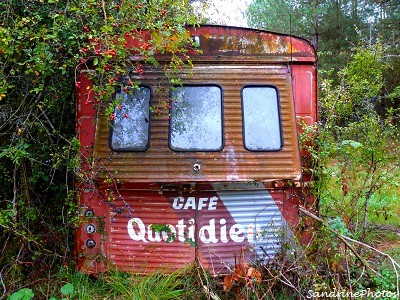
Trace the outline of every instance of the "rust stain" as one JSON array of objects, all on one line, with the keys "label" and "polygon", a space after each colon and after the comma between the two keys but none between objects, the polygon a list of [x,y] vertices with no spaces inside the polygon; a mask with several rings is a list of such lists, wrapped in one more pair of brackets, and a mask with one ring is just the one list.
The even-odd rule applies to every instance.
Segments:
[{"label": "rust stain", "polygon": [[[110,150],[110,127],[105,113],[95,111],[93,93],[85,92],[90,83],[85,73],[81,73],[82,87],[77,90],[78,101],[77,130],[81,146],[82,168],[95,175],[93,182],[84,178],[76,185],[84,222],[76,234],[76,250],[79,268],[90,272],[105,271],[110,262],[122,270],[137,272],[155,271],[161,268],[180,268],[192,263],[197,259],[214,274],[227,274],[231,272],[227,266],[236,264],[236,256],[247,247],[255,258],[264,254],[260,252],[260,246],[266,247],[268,255],[273,256],[279,248],[279,242],[275,233],[289,225],[294,232],[298,223],[298,198],[290,198],[296,188],[288,187],[292,180],[300,180],[302,176],[296,118],[307,118],[311,123],[316,120],[316,54],[308,42],[299,38],[251,29],[215,26],[203,26],[199,28],[188,28],[189,34],[199,42],[202,53],[194,51],[190,53],[194,68],[190,70],[182,70],[179,75],[185,85],[217,85],[222,89],[224,147],[218,152],[174,152],[168,146],[169,129],[168,106],[170,84],[165,84],[165,75],[161,69],[143,67],[143,76],[132,76],[151,90],[151,104],[161,110],[150,114],[150,147],[144,152],[119,152]],[[243,141],[242,88],[255,85],[274,86],[279,92],[279,100],[283,138],[283,149],[273,152],[257,152],[245,150]],[[126,47],[138,48],[139,42],[129,35]],[[166,225],[170,230],[157,231],[152,225]],[[144,32],[141,42],[149,42],[149,33]],[[95,233],[87,229],[87,223],[96,227]],[[192,167],[197,164],[202,166],[196,173]],[[167,41],[169,47],[174,47],[174,39]],[[197,247],[187,243],[187,238],[195,242]],[[133,55],[133,60],[141,60],[140,55]],[[167,62],[169,58],[165,56],[159,60]],[[303,195],[303,190],[298,189],[297,194]],[[161,82],[166,91],[160,89]]]},{"label": "rust stain", "polygon": [[[211,65],[207,67],[196,66],[190,71],[196,75],[192,76],[187,73],[182,73],[183,84],[215,84],[221,87],[223,94],[223,104],[224,132],[225,144],[223,150],[216,152],[174,152],[168,146],[168,122],[167,117],[170,111],[162,104],[168,101],[168,94],[159,92],[158,85],[162,78],[162,73],[154,70],[145,70],[146,77],[142,79],[142,83],[150,87],[153,95],[152,104],[160,108],[160,112],[151,114],[150,139],[150,148],[143,152],[111,152],[109,142],[110,128],[105,115],[100,117],[94,148],[94,155],[97,159],[95,165],[99,180],[105,180],[109,175],[120,182],[170,182],[191,181],[200,182],[270,180],[283,179],[299,179],[301,175],[300,161],[290,74],[286,66],[262,67],[240,66],[236,67],[215,65]],[[255,152],[246,150],[243,145],[242,129],[243,123],[241,107],[241,92],[243,87],[258,84],[276,86],[279,91],[282,117],[283,143],[283,150],[272,152]],[[194,164],[201,164],[201,170],[197,172],[193,171]]]},{"label": "rust stain", "polygon": [[218,55],[225,56],[246,55],[254,57],[259,57],[268,56],[271,60],[271,55],[279,57],[283,60],[293,59],[298,60],[315,60],[315,52],[308,42],[299,38],[285,35],[281,35],[264,31],[239,28],[223,28],[212,26],[204,26],[199,29],[188,29],[194,37],[198,37],[203,54],[199,56]]}]

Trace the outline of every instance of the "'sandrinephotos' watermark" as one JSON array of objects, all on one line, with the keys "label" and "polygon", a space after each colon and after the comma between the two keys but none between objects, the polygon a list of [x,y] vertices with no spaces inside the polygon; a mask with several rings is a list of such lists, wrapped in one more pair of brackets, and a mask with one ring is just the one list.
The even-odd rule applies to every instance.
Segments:
[{"label": "'sandrinephotos' watermark", "polygon": [[339,299],[346,298],[363,298],[361,299],[368,298],[376,299],[383,298],[388,298],[399,299],[399,293],[384,290],[382,291],[373,291],[369,288],[367,289],[355,292],[347,291],[339,291],[335,289],[332,291],[317,291],[309,290],[306,296],[307,299],[330,298],[335,298]]}]

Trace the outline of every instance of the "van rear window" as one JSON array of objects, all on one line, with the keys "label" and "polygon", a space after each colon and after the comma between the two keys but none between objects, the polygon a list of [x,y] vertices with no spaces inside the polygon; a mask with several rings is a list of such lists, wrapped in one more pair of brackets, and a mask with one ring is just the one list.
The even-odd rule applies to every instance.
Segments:
[{"label": "van rear window", "polygon": [[243,132],[244,146],[248,151],[276,151],[282,149],[283,143],[278,96],[276,88],[269,86],[247,86],[242,89]]},{"label": "van rear window", "polygon": [[149,125],[150,101],[151,95],[150,88],[142,86],[131,92],[127,93],[122,90],[115,95],[117,100],[119,100],[119,104],[114,111],[114,121],[111,129],[110,142],[110,148],[114,151],[146,151],[149,145]]},{"label": "van rear window", "polygon": [[222,104],[222,92],[220,87],[215,85],[202,85],[200,86],[187,86],[177,87],[169,94],[172,101],[170,110],[169,145],[173,151],[220,151],[223,147],[223,127]]}]

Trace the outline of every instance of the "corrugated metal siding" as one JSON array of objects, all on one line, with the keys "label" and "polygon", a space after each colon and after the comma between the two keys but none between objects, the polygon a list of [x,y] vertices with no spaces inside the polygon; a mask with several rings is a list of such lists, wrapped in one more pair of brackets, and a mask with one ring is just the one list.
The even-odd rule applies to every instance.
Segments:
[{"label": "corrugated metal siding", "polygon": [[[163,74],[154,70],[146,70],[141,82],[152,87],[154,106],[160,106],[160,114],[153,113],[151,121],[150,142],[150,148],[145,152],[118,153],[110,151],[109,144],[109,132],[110,128],[105,116],[101,116],[98,125],[94,151],[94,156],[96,160],[95,170],[99,179],[109,176],[120,182],[166,182],[195,181],[200,182],[265,180],[272,179],[299,179],[301,174],[295,117],[290,74],[287,66],[270,66],[266,67],[252,66],[233,66],[215,65],[211,66],[195,66],[191,71],[193,75],[188,72],[182,72],[183,82],[187,84],[216,84],[221,86],[223,93],[223,99],[225,147],[221,152],[173,152],[168,147],[168,111],[162,103],[168,100],[168,93],[160,94],[158,90]],[[282,151],[272,152],[250,152],[243,148],[242,129],[241,90],[245,85],[260,85],[272,85],[277,87],[279,91],[284,145]],[[201,170],[197,173],[192,170],[195,163],[201,164]]]},{"label": "corrugated metal siding", "polygon": [[[281,200],[273,199],[268,191],[259,183],[255,185],[237,184],[230,184],[220,191],[220,184],[213,185],[221,202],[221,206],[217,210],[211,211],[199,211],[198,220],[198,227],[209,226],[210,220],[215,220],[216,226],[216,236],[219,243],[199,243],[199,261],[205,267],[210,269],[213,274],[224,274],[229,273],[229,269],[244,259],[253,262],[261,260],[264,261],[273,258],[281,247],[281,240],[282,234],[287,230],[287,226],[281,214],[282,204]],[[203,192],[199,191],[200,195],[212,194],[212,192]],[[227,236],[226,242],[222,242],[222,236]],[[235,231],[239,232],[235,239]],[[221,228],[225,225],[225,229]]]},{"label": "corrugated metal siding", "polygon": [[[298,116],[316,121],[316,55],[310,44],[303,39],[257,30],[216,26],[202,26],[198,28],[187,27],[191,35],[200,42],[201,52],[189,51],[195,66],[192,70],[182,70],[181,76],[185,84],[216,84],[221,86],[223,94],[225,148],[220,152],[175,153],[168,149],[168,111],[165,106],[169,94],[159,91],[161,86],[168,88],[168,81],[160,70],[145,67],[143,76],[133,75],[134,79],[152,88],[153,106],[159,106],[160,113],[152,113],[150,149],[144,153],[133,152],[119,153],[110,151],[108,142],[110,128],[105,115],[96,115],[97,104],[91,84],[83,70],[80,77],[82,84],[77,90],[78,101],[77,130],[85,159],[82,163],[83,168],[92,171],[94,182],[100,197],[82,191],[80,203],[83,207],[93,210],[95,218],[86,218],[77,235],[77,250],[79,267],[91,266],[92,270],[106,270],[109,262],[116,264],[118,268],[137,273],[154,271],[163,268],[180,268],[196,260],[215,274],[229,273],[229,268],[244,257],[248,260],[267,259],[275,254],[281,246],[280,235],[286,232],[287,223],[295,230],[298,223],[298,203],[296,199],[288,197],[285,190],[267,190],[265,186],[272,188],[276,179],[298,179],[301,175],[293,99],[295,93]],[[284,145],[281,152],[249,152],[244,149],[242,135],[241,89],[246,85],[273,85],[279,89]],[[170,224],[176,232],[186,232],[170,243],[165,241],[152,230],[149,237],[149,224]],[[86,233],[84,229],[88,222],[93,223],[97,229],[93,234]],[[136,48],[140,42],[128,36],[126,46]],[[197,248],[182,241],[191,234],[195,240]],[[85,242],[89,237],[97,243],[93,249],[87,249]],[[144,64],[141,56],[133,52],[131,59]],[[89,168],[91,150],[94,142],[93,169]],[[161,62],[170,62],[170,55],[156,57]],[[111,178],[115,181],[111,190],[109,185],[100,185]],[[197,173],[192,170],[195,163],[201,164],[201,171]],[[86,179],[82,186],[92,189],[92,181]],[[149,32],[140,32],[145,41],[150,39]],[[311,72],[307,79],[302,78],[306,72]],[[255,238],[257,231],[261,234],[259,239]],[[105,254],[106,260],[99,259]],[[265,181],[263,185],[256,180]]]},{"label": "corrugated metal siding", "polygon": [[[106,254],[108,260],[122,270],[138,272],[145,272],[154,271],[160,268],[170,269],[176,269],[195,262],[196,257],[203,267],[208,268],[214,274],[227,274],[232,266],[244,257],[248,261],[264,260],[272,258],[281,247],[281,236],[287,225],[281,214],[282,204],[281,199],[274,199],[268,191],[259,183],[252,185],[243,184],[216,184],[211,187],[199,187],[196,192],[165,192],[161,193],[133,190],[123,190],[119,191],[123,199],[112,201],[108,206],[107,219],[108,229]],[[161,234],[149,229],[150,224],[171,225],[176,238],[170,242],[163,240]],[[189,238],[196,242],[197,248],[184,241]],[[134,229],[134,232],[128,230],[129,222]]]},{"label": "corrugated metal siding", "polygon": [[[186,243],[177,241],[169,242],[165,241],[161,233],[154,230],[149,230],[150,224],[158,224],[175,226],[182,219],[188,224],[190,220],[195,218],[195,212],[192,210],[173,210],[171,207],[171,201],[166,196],[161,194],[143,191],[131,191],[121,190],[120,193],[124,200],[116,200],[109,206],[107,225],[109,226],[108,230],[107,257],[111,263],[117,265],[119,269],[138,272],[151,272],[161,268],[166,269],[170,268],[177,269],[194,262],[195,254],[195,248]],[[138,239],[136,241],[129,235],[128,228],[129,221],[135,230],[134,236]],[[127,211],[132,208],[132,213]],[[143,221],[144,227],[140,227]]]}]

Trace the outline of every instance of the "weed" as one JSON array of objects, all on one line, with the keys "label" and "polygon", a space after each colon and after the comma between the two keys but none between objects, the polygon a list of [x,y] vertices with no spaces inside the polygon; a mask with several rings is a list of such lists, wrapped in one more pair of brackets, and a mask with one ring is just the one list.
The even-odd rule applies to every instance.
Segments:
[{"label": "weed", "polygon": [[107,284],[112,292],[112,296],[121,299],[142,299],[157,300],[180,299],[187,295],[191,292],[184,289],[185,285],[185,277],[182,276],[182,272],[174,272],[170,273],[159,271],[153,274],[139,275],[134,275],[125,273],[115,270],[99,278]]},{"label": "weed", "polygon": [[23,288],[13,293],[9,298],[9,300],[29,300],[33,298],[34,297],[34,293],[33,293],[32,289],[27,288]]}]

